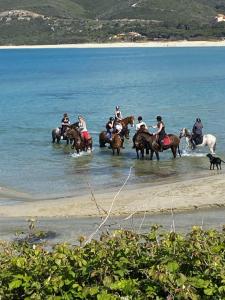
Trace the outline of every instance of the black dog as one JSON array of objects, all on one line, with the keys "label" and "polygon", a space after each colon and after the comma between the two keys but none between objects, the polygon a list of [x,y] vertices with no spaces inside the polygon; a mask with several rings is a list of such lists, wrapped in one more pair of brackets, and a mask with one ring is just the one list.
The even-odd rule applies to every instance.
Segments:
[{"label": "black dog", "polygon": [[220,171],[221,169],[221,162],[225,163],[225,161],[224,161],[218,157],[215,157],[210,154],[205,155],[209,158],[210,162],[210,169],[211,171],[213,165],[213,171],[216,164],[217,170],[218,170],[220,166]]}]

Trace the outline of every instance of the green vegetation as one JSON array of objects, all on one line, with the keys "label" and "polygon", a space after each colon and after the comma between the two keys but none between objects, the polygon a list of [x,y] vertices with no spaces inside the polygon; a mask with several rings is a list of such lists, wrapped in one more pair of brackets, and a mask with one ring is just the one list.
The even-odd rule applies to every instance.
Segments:
[{"label": "green vegetation", "polygon": [[[214,39],[220,39],[225,37],[225,22],[215,23],[215,17],[218,13],[225,14],[225,0],[117,0],[18,0],[1,0],[0,19],[0,45],[43,44],[77,43],[88,42],[113,42],[116,34],[126,34],[123,40],[128,41],[134,40],[128,33],[132,31],[137,32],[142,35],[139,40],[157,40],[161,39],[172,40],[187,39],[191,40]],[[22,12],[29,11],[25,17]],[[33,15],[33,13],[39,14],[39,17]]]},{"label": "green vegetation", "polygon": [[81,246],[73,246],[65,244],[61,244],[48,251],[45,245],[35,245],[26,241],[7,244],[1,242],[0,263],[0,299],[96,299],[100,300],[115,299],[200,299],[225,299],[225,233],[214,230],[205,231],[198,227],[193,227],[192,231],[186,235],[164,232],[155,225],[148,234],[138,234],[128,231],[118,230],[110,234],[102,234],[99,241],[94,240],[85,246],[81,245],[84,239],[80,238]]}]

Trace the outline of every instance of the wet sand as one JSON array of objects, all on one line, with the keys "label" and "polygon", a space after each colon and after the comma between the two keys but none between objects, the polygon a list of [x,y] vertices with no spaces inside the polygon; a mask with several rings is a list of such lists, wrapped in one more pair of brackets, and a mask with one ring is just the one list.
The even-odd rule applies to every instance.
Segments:
[{"label": "wet sand", "polygon": [[[221,207],[225,206],[225,178],[224,174],[220,174],[216,171],[211,171],[208,177],[155,186],[150,186],[147,184],[131,185],[133,186],[126,185],[116,198],[113,205],[112,210],[110,214],[114,216],[128,215],[134,213],[141,213],[146,212],[152,214],[171,211],[171,207],[175,211],[180,211],[191,210],[199,208]],[[102,193],[94,193],[95,201],[90,193],[82,196],[60,198],[58,199],[41,199],[29,198],[29,195],[18,194],[15,192],[1,188],[0,191],[0,216],[5,217],[66,217],[70,216],[83,217],[95,217],[100,215],[104,216],[109,209],[115,196],[119,189],[112,191]]]}]

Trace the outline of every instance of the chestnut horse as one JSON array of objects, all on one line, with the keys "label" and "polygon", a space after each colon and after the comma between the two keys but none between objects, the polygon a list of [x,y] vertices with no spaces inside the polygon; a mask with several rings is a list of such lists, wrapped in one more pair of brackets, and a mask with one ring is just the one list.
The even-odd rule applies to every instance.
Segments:
[{"label": "chestnut horse", "polygon": [[121,138],[120,134],[114,133],[112,137],[112,141],[110,143],[113,153],[113,155],[115,154],[115,150],[117,150],[117,155],[121,154],[120,153],[120,150],[123,144],[122,138]]},{"label": "chestnut horse", "polygon": [[[137,132],[137,134],[135,138],[135,146],[137,154],[137,158],[139,158],[138,150],[139,151],[141,151],[142,157],[143,159],[144,155],[144,150],[145,148],[147,153],[148,153],[150,149],[150,160],[152,160],[154,152],[155,152],[158,161],[159,159],[159,155],[160,147],[158,143],[157,144],[157,139],[156,135],[151,134],[142,129]],[[181,158],[181,155],[179,145],[180,141],[179,137],[173,134],[168,134],[168,136],[170,140],[170,144],[166,145],[163,145],[163,150],[171,149],[174,158],[176,158],[177,152],[177,150]]]},{"label": "chestnut horse", "polygon": [[88,151],[88,150],[92,151],[92,138],[88,139],[89,140],[84,140],[82,136],[81,135],[80,131],[74,127],[69,127],[66,129],[65,136],[68,138],[73,140],[73,143],[71,147],[73,149],[74,149],[74,147],[79,155],[80,151]]},{"label": "chestnut horse", "polygon": [[134,116],[129,116],[119,121],[123,127],[125,127],[129,125],[131,125],[132,128],[134,126],[134,122],[135,120]]}]

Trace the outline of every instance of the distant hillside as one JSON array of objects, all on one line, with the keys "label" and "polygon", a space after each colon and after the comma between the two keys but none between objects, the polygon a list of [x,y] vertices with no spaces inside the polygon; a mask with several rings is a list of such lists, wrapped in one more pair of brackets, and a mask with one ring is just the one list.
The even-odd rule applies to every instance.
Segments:
[{"label": "distant hillside", "polygon": [[[225,15],[225,0],[12,0],[1,0],[0,11],[0,45],[39,44],[49,44],[90,42],[127,41],[167,39],[171,40],[186,39],[217,39],[225,37],[225,22],[223,22],[223,18],[215,19],[218,14]],[[215,20],[222,20],[220,23]]]}]

